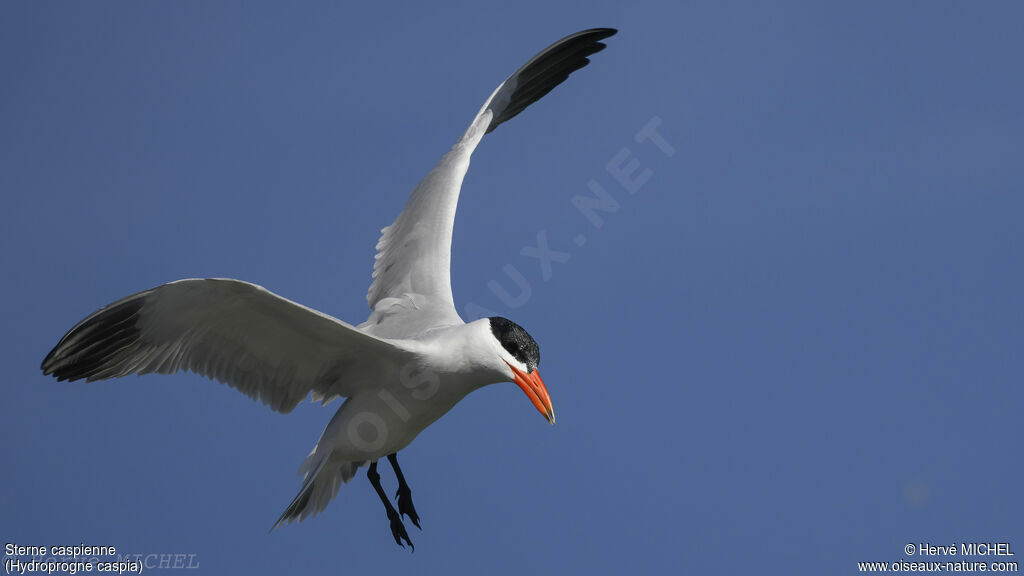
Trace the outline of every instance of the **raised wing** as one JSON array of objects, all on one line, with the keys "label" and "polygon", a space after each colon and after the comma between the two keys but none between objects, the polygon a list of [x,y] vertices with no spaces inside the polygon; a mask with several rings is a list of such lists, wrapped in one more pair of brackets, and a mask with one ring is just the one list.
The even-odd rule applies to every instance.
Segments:
[{"label": "raised wing", "polygon": [[42,362],[42,371],[61,380],[98,380],[154,372],[168,374],[184,369],[226,383],[282,413],[289,412],[312,391],[315,400],[327,401],[336,396],[347,396],[364,387],[379,385],[371,376],[383,374],[406,359],[406,351],[329,316],[280,297],[256,285],[231,279],[190,279],[173,282],[129,296],[95,312],[72,328]]},{"label": "raised wing", "polygon": [[403,211],[391,225],[383,229],[377,248],[373,277],[367,296],[372,313],[360,329],[382,337],[395,338],[414,338],[431,328],[462,323],[454,305],[450,281],[450,252],[453,226],[459,192],[472,154],[483,136],[513,117],[561,83],[574,71],[588,65],[590,56],[606,47],[600,41],[616,33],[615,29],[601,28],[581,31],[559,40],[535,56],[501,84],[484,104],[467,130],[453,147],[413,190]]}]

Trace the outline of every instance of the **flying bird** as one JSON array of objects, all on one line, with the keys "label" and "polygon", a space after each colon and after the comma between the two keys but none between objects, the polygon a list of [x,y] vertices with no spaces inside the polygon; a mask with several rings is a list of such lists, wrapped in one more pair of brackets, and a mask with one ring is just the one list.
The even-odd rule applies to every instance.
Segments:
[{"label": "flying bird", "polygon": [[[235,279],[183,279],[130,295],[91,314],[68,331],[42,362],[41,371],[62,381],[93,381],[138,374],[190,371],[227,384],[279,412],[287,413],[308,396],[324,405],[338,397],[346,398],[299,469],[303,476],[302,487],[271,529],[320,513],[362,466],[368,466],[367,477],[385,507],[396,544],[412,544],[402,518],[420,526],[409,487],[397,461],[397,453],[469,393],[488,384],[514,381],[551,425],[556,421],[552,401],[538,370],[540,356],[537,342],[518,324],[498,316],[465,323],[455,309],[450,282],[450,252],[456,204],[471,155],[483,137],[536,101],[590,62],[588,57],[606,48],[602,41],[617,31],[600,27],[571,34],[537,54],[497,87],[452,148],[413,190],[400,216],[380,234],[367,301],[372,313],[357,327],[274,294],[259,286]],[[398,479],[397,511],[381,486],[377,463],[386,456]]]}]

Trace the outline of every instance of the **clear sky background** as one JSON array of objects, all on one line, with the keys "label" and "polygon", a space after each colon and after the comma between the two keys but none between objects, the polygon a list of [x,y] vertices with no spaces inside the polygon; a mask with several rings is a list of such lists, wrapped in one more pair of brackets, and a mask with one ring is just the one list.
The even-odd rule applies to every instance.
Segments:
[{"label": "clear sky background", "polygon": [[[1022,462],[1024,239],[1024,7],[1016,3],[638,3],[470,2],[440,6],[328,2],[2,2],[0,6],[0,214],[3,475],[0,490],[0,537],[5,543],[113,545],[125,553],[195,553],[204,573],[471,574],[576,573],[855,573],[857,560],[899,560],[906,542],[1008,541],[1024,552]],[[590,66],[482,142],[466,180],[455,229],[452,284],[460,311],[471,304],[517,320],[538,340],[559,424],[549,427],[514,384],[496,385],[474,393],[400,454],[425,530],[410,528],[415,554],[394,546],[382,506],[363,475],[345,487],[320,517],[266,534],[299,487],[298,466],[335,410],[306,404],[284,417],[220,384],[190,374],[68,384],[41,376],[38,364],[63,333],[87,313],[128,294],[183,277],[239,277],[355,324],[364,320],[374,244],[416,183],[456,140],[492,89],[530,56],[565,34],[596,25],[621,29]],[[596,226],[572,204],[593,179],[619,204]],[[605,166],[620,153],[651,175],[635,194],[628,193]],[[537,259],[520,254],[543,232],[551,249],[570,255],[545,277]],[[655,117],[674,155],[633,136]],[[503,299],[488,283],[516,295],[508,265],[529,284],[529,296]],[[383,467],[385,489],[394,492],[394,477]]]}]

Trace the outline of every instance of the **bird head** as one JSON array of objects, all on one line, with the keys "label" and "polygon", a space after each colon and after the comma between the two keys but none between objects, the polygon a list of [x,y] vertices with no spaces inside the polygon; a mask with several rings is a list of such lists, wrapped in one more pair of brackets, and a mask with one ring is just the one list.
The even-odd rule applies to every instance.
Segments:
[{"label": "bird head", "polygon": [[528,397],[540,413],[553,425],[555,421],[553,406],[546,387],[537,370],[540,359],[539,348],[535,341],[523,328],[511,321],[502,317],[490,317],[489,321],[491,333],[500,345],[498,355],[507,369],[502,371],[507,379],[516,383]]}]

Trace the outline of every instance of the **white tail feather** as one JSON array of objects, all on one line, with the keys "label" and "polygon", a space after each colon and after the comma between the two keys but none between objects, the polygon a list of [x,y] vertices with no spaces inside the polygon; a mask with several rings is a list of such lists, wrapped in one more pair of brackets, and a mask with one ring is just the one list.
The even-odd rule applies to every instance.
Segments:
[{"label": "white tail feather", "polygon": [[282,524],[289,524],[294,521],[300,522],[321,512],[337,494],[342,484],[346,483],[354,477],[356,472],[366,462],[339,461],[331,457],[319,454],[315,448],[300,467],[299,472],[304,475],[302,488],[272,527],[270,532]]}]

